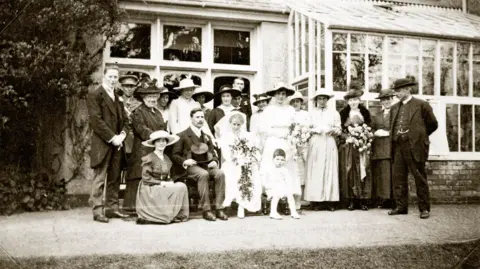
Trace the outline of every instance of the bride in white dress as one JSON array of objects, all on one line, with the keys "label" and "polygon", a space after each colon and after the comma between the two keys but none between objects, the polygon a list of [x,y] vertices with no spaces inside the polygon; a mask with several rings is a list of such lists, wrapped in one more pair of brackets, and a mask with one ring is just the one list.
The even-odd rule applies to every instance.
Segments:
[{"label": "bride in white dress", "polygon": [[235,146],[235,141],[239,138],[246,139],[249,145],[254,146],[255,144],[254,138],[250,133],[246,131],[246,118],[245,114],[237,111],[233,111],[225,116],[214,126],[220,130],[222,135],[219,140],[223,160],[221,169],[225,172],[225,199],[223,205],[228,208],[234,200],[239,205],[237,215],[240,218],[244,218],[245,214],[245,209],[251,212],[259,211],[261,206],[261,201],[262,187],[260,178],[258,175],[258,165],[254,160],[252,163],[251,168],[252,173],[250,177],[251,185],[250,200],[244,194],[242,198],[242,192],[240,188],[239,180],[241,179],[242,165],[235,162],[233,157],[241,157],[239,156],[232,156],[232,150],[231,146]]}]

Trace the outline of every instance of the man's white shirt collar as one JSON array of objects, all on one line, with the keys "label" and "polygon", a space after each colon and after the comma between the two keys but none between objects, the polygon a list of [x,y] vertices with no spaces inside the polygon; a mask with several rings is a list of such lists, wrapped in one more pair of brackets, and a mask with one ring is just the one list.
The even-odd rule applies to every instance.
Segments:
[{"label": "man's white shirt collar", "polygon": [[408,103],[412,98],[412,95],[411,95],[406,99],[401,102],[404,104],[404,105]]},{"label": "man's white shirt collar", "polygon": [[191,126],[190,126],[192,130],[195,134],[196,135],[200,138],[201,136],[201,130],[202,129],[198,128],[192,124]]}]

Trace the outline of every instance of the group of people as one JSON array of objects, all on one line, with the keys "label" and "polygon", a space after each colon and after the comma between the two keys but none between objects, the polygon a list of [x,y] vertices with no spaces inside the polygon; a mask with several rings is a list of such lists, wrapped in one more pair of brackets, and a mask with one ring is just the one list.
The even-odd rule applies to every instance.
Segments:
[{"label": "group of people", "polygon": [[[429,135],[435,131],[438,125],[430,105],[425,101],[412,97],[410,90],[417,85],[407,79],[396,80],[392,89],[383,89],[378,96],[383,108],[381,113],[372,116],[367,108],[361,104],[362,88],[355,85],[349,86],[344,97],[348,105],[338,113],[334,107],[328,107],[328,100],[334,96],[328,89],[318,89],[312,97],[314,109],[309,112],[303,110],[306,98],[284,83],[277,83],[274,88],[258,95],[252,103],[257,109],[253,114],[248,98],[242,97],[244,81],[238,77],[231,85],[223,85],[215,94],[195,84],[187,77],[172,91],[156,85],[156,81],[139,86],[134,76],[120,76],[116,66],[106,66],[102,86],[88,95],[88,105],[92,130],[91,163],[94,173],[90,200],[95,221],[108,222],[110,218],[124,218],[136,214],[138,224],[162,224],[187,221],[189,217],[189,193],[183,179],[188,178],[196,183],[200,199],[198,205],[203,212],[203,218],[210,221],[229,219],[224,209],[231,206],[234,200],[238,205],[237,216],[244,219],[245,211],[256,212],[261,210],[273,219],[283,219],[277,208],[282,200],[282,212],[296,219],[300,219],[302,205],[317,211],[324,207],[334,211],[339,201],[345,201],[349,211],[358,208],[366,211],[373,200],[379,207],[390,207],[389,215],[408,214],[408,173],[412,174],[415,180],[421,218],[429,218],[429,192],[424,163],[428,158]],[[361,150],[349,137],[349,129],[364,124],[372,129],[374,138],[367,150]],[[295,124],[308,129],[311,136],[305,145],[291,144],[292,128]],[[118,195],[122,167],[126,163],[126,190],[122,211],[119,210]],[[211,110],[204,105],[215,99],[221,104]],[[210,202],[210,186],[214,191],[214,202]],[[115,88],[119,80],[122,85],[121,93]]]}]

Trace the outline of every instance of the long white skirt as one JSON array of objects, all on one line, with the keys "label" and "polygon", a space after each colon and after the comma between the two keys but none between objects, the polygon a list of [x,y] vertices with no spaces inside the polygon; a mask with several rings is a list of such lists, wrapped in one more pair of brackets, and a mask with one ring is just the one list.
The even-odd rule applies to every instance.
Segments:
[{"label": "long white skirt", "polygon": [[248,211],[253,212],[259,211],[261,207],[262,184],[258,172],[258,164],[252,164],[252,195],[249,200],[247,197],[242,198],[242,195],[240,189],[239,181],[241,177],[241,166],[237,166],[236,164],[231,161],[226,161],[222,165],[222,169],[225,175],[225,199],[223,203],[223,206],[227,207],[231,205],[232,201],[236,201],[237,203]]}]

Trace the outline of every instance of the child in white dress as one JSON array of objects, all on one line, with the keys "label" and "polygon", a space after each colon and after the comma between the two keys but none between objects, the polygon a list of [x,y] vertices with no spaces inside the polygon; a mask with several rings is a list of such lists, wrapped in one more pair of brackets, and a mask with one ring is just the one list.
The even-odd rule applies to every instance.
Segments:
[{"label": "child in white dress", "polygon": [[278,220],[282,220],[282,216],[277,212],[277,206],[280,199],[286,197],[291,214],[291,218],[298,219],[301,217],[297,213],[295,204],[293,187],[294,183],[292,179],[290,174],[285,166],[286,158],[286,152],[282,149],[278,149],[274,151],[273,158],[273,167],[265,172],[264,179],[264,184],[267,196],[271,201],[270,218]]}]

